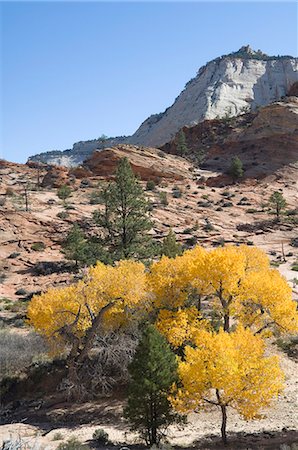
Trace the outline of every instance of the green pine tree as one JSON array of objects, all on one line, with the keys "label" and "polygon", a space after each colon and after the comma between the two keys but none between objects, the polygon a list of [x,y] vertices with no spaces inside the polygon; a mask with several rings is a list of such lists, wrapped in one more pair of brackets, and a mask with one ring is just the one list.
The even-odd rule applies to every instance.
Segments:
[{"label": "green pine tree", "polygon": [[67,197],[68,199],[71,195],[72,191],[69,185],[63,185],[58,189],[57,194],[57,195],[63,202],[65,204]]},{"label": "green pine tree", "polygon": [[76,268],[80,263],[85,263],[86,259],[87,240],[84,233],[78,224],[74,224],[68,233],[66,238],[62,244],[62,250],[67,260],[75,261]]},{"label": "green pine tree", "polygon": [[181,244],[177,243],[176,238],[176,236],[172,229],[171,229],[167,236],[163,239],[161,250],[161,255],[164,255],[170,258],[174,258],[178,255],[181,255],[182,251],[182,247]]},{"label": "green pine tree", "polygon": [[170,424],[180,422],[182,418],[172,410],[172,406],[168,399],[173,383],[178,382],[177,369],[177,361],[166,340],[155,328],[152,324],[145,329],[145,330],[137,348],[134,359],[129,368],[131,379],[129,387],[129,393],[127,405],[124,412],[126,419],[130,422],[132,430],[137,430],[148,445],[158,444],[161,438]]},{"label": "green pine tree", "polygon": [[282,211],[286,206],[287,204],[285,199],[281,193],[277,191],[276,191],[270,196],[269,201],[269,203],[271,207],[275,210],[276,218],[277,221],[281,220],[280,219],[280,215]]},{"label": "green pine tree", "polygon": [[186,143],[186,138],[185,134],[182,129],[178,135],[177,150],[178,155],[183,156],[189,152],[189,150]]},{"label": "green pine tree", "polygon": [[133,258],[141,259],[152,256],[155,251],[155,247],[152,238],[148,233],[152,228],[152,224],[149,215],[149,204],[146,198],[142,187],[132,171],[130,164],[127,158],[122,158],[119,163],[116,172],[115,181],[110,183],[102,192],[102,197],[104,206],[104,210],[96,211],[93,216],[96,223],[100,228],[102,232],[102,244],[108,251],[114,261],[122,259]]},{"label": "green pine tree", "polygon": [[241,160],[238,156],[236,156],[232,158],[231,164],[229,169],[229,173],[233,179],[235,181],[243,176],[244,172],[243,168],[243,164]]}]

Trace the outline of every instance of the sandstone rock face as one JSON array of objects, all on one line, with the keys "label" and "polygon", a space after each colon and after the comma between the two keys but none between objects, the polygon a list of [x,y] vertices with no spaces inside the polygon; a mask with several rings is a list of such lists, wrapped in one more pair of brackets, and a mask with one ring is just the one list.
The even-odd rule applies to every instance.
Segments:
[{"label": "sandstone rock face", "polygon": [[53,166],[46,174],[43,179],[41,185],[43,187],[51,187],[58,188],[65,184],[67,184],[69,181],[68,171],[65,167]]},{"label": "sandstone rock face", "polygon": [[[108,178],[113,176],[119,161],[122,157],[127,157],[135,174],[136,174],[143,180],[157,180],[163,178],[175,180],[182,180],[189,177],[191,164],[181,158],[166,154],[153,148],[140,147],[129,145],[120,145],[115,147],[105,149],[101,151],[95,151],[85,162],[83,166],[87,173],[91,173],[94,176],[99,176]],[[75,169],[71,172],[79,178],[79,171]]]},{"label": "sandstone rock face", "polygon": [[298,81],[298,59],[289,56],[277,57],[269,57],[259,51],[255,52],[247,46],[234,53],[213,60],[199,70],[197,76],[188,82],[173,104],[162,113],[153,115],[146,119],[132,136],[123,136],[109,139],[103,143],[100,139],[91,141],[79,142],[74,145],[72,150],[48,152],[31,157],[30,159],[69,167],[81,164],[94,150],[113,146],[122,143],[158,147],[170,141],[182,127],[195,125],[206,119],[213,119],[218,117],[235,116],[246,110],[254,110],[258,107],[267,105],[278,100],[289,92],[294,83]]},{"label": "sandstone rock face", "polygon": [[131,138],[131,142],[138,144],[159,146],[170,140],[179,129],[186,125],[192,126],[206,119],[212,119],[229,115],[235,116],[249,108],[253,110],[257,107],[266,105],[279,99],[285,95],[290,87],[298,79],[298,64],[296,59],[285,59],[265,61],[261,60],[228,57],[213,61],[201,69],[196,77],[190,81],[171,107],[162,114],[152,116],[144,122]]},{"label": "sandstone rock face", "polygon": [[[225,174],[230,166],[232,157],[237,155],[242,160],[245,170],[245,178],[259,178],[276,172],[284,167],[288,173],[295,172],[297,178],[298,148],[298,97],[286,97],[282,100],[261,108],[257,112],[244,114],[228,120],[207,120],[192,127],[183,127],[187,144],[191,152],[189,156],[195,158],[199,151],[204,157],[203,168],[220,174],[217,180],[213,179],[209,181],[209,185],[220,185],[227,182]],[[162,147],[165,152],[177,154],[178,133],[173,140]]]},{"label": "sandstone rock face", "polygon": [[110,138],[105,140],[104,142],[100,139],[96,139],[88,141],[81,141],[74,144],[72,149],[69,149],[62,151],[57,150],[46,152],[41,153],[30,157],[28,161],[38,161],[49,164],[54,165],[68,167],[75,167],[79,165],[92,154],[93,151],[101,149],[122,143],[126,142],[127,138],[124,136],[122,137]]}]

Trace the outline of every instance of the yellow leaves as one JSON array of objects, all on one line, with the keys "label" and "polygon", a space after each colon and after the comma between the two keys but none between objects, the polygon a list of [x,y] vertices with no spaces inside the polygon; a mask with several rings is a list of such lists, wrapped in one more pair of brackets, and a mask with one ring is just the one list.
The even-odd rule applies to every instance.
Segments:
[{"label": "yellow leaves", "polygon": [[156,308],[170,307],[178,307],[183,305],[187,298],[187,290],[189,286],[191,278],[191,275],[187,269],[187,259],[183,256],[174,258],[170,258],[163,256],[160,261],[153,263],[147,278],[148,286],[149,291],[153,293],[153,303]]},{"label": "yellow leaves", "polygon": [[156,324],[156,326],[159,332],[164,335],[172,346],[177,348],[189,342],[193,342],[198,331],[205,328],[210,328],[209,322],[201,317],[196,307],[189,307],[191,308],[178,309],[178,311],[160,310]]},{"label": "yellow leaves", "polygon": [[[281,332],[294,332],[298,330],[298,316],[295,303],[291,297],[291,290],[281,275],[276,271],[270,268],[268,257],[258,248],[242,245],[238,247],[229,246],[208,251],[198,246],[191,250],[187,251],[181,256],[171,259],[164,257],[159,261],[153,264],[147,278],[148,282],[148,290],[150,291],[154,308],[174,310],[197,306],[201,302],[208,302],[215,313],[220,317],[228,316],[235,323],[241,323],[245,326],[251,327],[256,331],[275,324]],[[184,318],[181,322],[181,332],[174,323],[172,334],[172,345],[176,341],[181,341],[182,337],[178,338],[179,334],[186,336]],[[197,299],[191,297],[195,290]],[[170,327],[169,323],[164,325],[165,329]]]},{"label": "yellow leaves", "polygon": [[250,272],[243,280],[237,301],[237,312],[239,319],[245,326],[249,326],[256,330],[261,328],[273,322],[280,331],[294,332],[298,330],[298,317],[296,305],[292,298],[292,294],[291,289],[284,278],[280,274],[276,269],[268,269],[256,272]]},{"label": "yellow leaves", "polygon": [[212,288],[211,293],[218,293],[227,299],[231,296],[233,296],[237,294],[239,287],[239,280],[242,280],[245,275],[246,257],[237,247],[227,246],[228,247],[218,248],[209,252],[206,263],[207,267],[207,271],[205,275],[210,281]]},{"label": "yellow leaves", "polygon": [[220,405],[232,406],[247,419],[254,418],[262,408],[269,406],[272,398],[276,397],[283,387],[283,375],[278,363],[278,357],[265,357],[264,352],[264,343],[262,339],[253,335],[251,331],[240,326],[234,333],[226,333],[221,329],[217,334],[204,331],[197,335],[196,348],[185,347],[185,360],[179,364],[179,374],[183,387],[178,394],[172,401],[174,406],[179,410],[184,412],[193,410],[204,402],[208,401]]},{"label": "yellow leaves", "polygon": [[[29,323],[33,325],[36,330],[50,339],[54,346],[63,342],[63,335],[66,344],[70,331],[74,336],[82,337],[91,324],[90,310],[95,316],[105,306],[111,303],[115,305],[104,314],[104,327],[110,329],[119,327],[129,320],[130,315],[138,309],[141,311],[145,309],[146,278],[143,264],[131,261],[122,261],[115,267],[99,263],[94,267],[90,268],[84,280],[70,286],[60,289],[51,289],[46,293],[33,297],[28,308],[28,315]],[[64,329],[68,325],[71,329]],[[76,314],[79,319],[76,321]],[[68,332],[68,337],[64,332]]]},{"label": "yellow leaves", "polygon": [[51,289],[46,293],[33,297],[28,309],[29,322],[41,333],[57,344],[63,342],[62,334],[58,331],[65,326],[71,327],[71,333],[80,339],[91,325],[90,309],[96,316],[101,309],[112,302],[113,306],[104,314],[103,328],[108,329],[116,329],[140,317],[150,309],[156,311],[158,328],[175,348],[189,341],[194,342],[200,330],[212,325],[211,315],[223,323],[223,317],[233,325],[241,324],[250,328],[255,332],[275,324],[281,332],[294,332],[298,330],[298,316],[295,303],[291,297],[291,289],[277,271],[270,269],[268,259],[261,250],[243,245],[238,247],[229,246],[208,251],[198,246],[175,258],[162,257],[160,261],[154,262],[147,273],[143,264],[129,260],[121,261],[114,267],[100,263],[90,268],[84,280],[62,289]]},{"label": "yellow leaves", "polygon": [[245,260],[245,271],[247,272],[254,271],[258,271],[268,269],[270,268],[270,263],[269,259],[265,253],[260,249],[256,247],[244,245],[240,245],[239,247],[236,247],[239,252],[244,256]]}]

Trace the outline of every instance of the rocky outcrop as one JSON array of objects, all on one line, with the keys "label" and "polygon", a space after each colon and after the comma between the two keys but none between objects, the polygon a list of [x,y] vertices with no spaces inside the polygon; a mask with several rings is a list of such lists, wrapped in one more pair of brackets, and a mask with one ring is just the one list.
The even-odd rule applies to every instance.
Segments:
[{"label": "rocky outcrop", "polygon": [[87,173],[92,176],[99,176],[107,178],[113,177],[119,161],[122,157],[127,157],[135,174],[139,176],[142,180],[158,180],[162,178],[174,180],[182,180],[190,176],[190,169],[191,165],[184,159],[168,155],[161,151],[153,148],[140,147],[129,145],[121,145],[114,147],[105,149],[101,151],[96,151],[84,162],[83,166],[70,171],[78,178],[85,177]]},{"label": "rocky outcrop", "polygon": [[248,110],[254,110],[261,106],[267,105],[280,99],[288,93],[294,83],[298,81],[298,59],[288,56],[269,57],[260,51],[253,51],[248,45],[235,52],[216,59],[208,63],[198,71],[197,76],[188,82],[173,104],[162,113],[153,115],[146,119],[132,136],[113,138],[103,143],[100,139],[75,143],[72,150],[43,153],[30,158],[32,160],[36,160],[53,164],[64,165],[69,167],[78,165],[96,149],[113,146],[122,143],[159,147],[172,139],[180,128],[187,126],[192,126],[205,120],[238,115]]},{"label": "rocky outcrop", "polygon": [[48,170],[43,179],[40,186],[45,187],[58,188],[65,184],[69,183],[69,176],[68,171],[65,167],[53,166]]},{"label": "rocky outcrop", "polygon": [[127,137],[123,136],[122,137],[110,138],[104,140],[100,138],[92,140],[86,141],[81,141],[74,144],[72,149],[69,149],[62,151],[57,150],[46,152],[41,153],[30,157],[28,161],[29,162],[39,161],[45,163],[53,165],[68,167],[75,167],[80,165],[86,159],[91,155],[94,150],[98,150],[113,146],[127,141]]},{"label": "rocky outcrop", "polygon": [[[195,126],[183,128],[189,153],[187,157],[195,159],[199,157],[203,158],[202,168],[218,173],[218,182],[214,179],[210,180],[209,185],[220,185],[228,181],[224,175],[230,166],[232,157],[237,155],[242,160],[245,170],[245,177],[259,178],[275,172],[284,167],[291,171],[289,166],[298,162],[298,97],[285,97],[283,100],[261,108],[256,113],[248,113],[231,119],[213,120],[207,120]],[[173,140],[161,148],[166,152],[177,154],[178,133]]]},{"label": "rocky outcrop", "polygon": [[213,119],[217,117],[235,116],[249,109],[254,110],[258,107],[271,103],[285,96],[291,85],[298,80],[298,62],[295,58],[266,59],[242,58],[230,55],[210,62],[199,71],[197,76],[189,82],[170,108],[163,113],[156,116],[152,116],[144,122],[131,138],[132,143],[159,146],[170,140],[180,128],[186,125],[191,126],[196,124],[205,119]]}]

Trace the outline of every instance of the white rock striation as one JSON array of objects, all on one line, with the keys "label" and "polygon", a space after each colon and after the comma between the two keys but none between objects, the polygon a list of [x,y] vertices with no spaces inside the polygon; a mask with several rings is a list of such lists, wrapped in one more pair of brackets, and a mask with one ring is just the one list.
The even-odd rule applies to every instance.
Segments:
[{"label": "white rock striation", "polygon": [[[298,81],[298,59],[289,56],[275,57],[269,57],[259,51],[255,52],[248,46],[242,48],[237,52],[218,58],[208,63],[198,71],[197,76],[188,82],[183,90],[171,106],[162,113],[153,115],[146,119],[132,136],[115,138],[106,142],[105,146],[110,146],[119,143],[128,143],[156,147],[170,141],[182,126],[192,126],[206,119],[211,119],[228,115],[237,115],[247,110],[267,105],[278,100],[286,94],[293,83]],[[75,165],[79,164],[94,150],[102,147],[102,143],[95,140],[76,143],[72,149],[64,152],[48,152],[29,158],[33,160],[39,160],[53,164]]]}]

